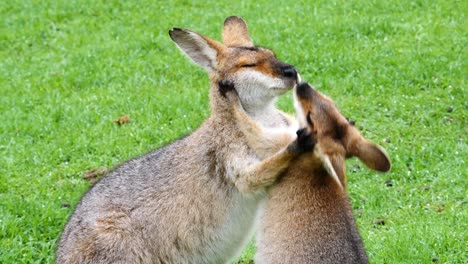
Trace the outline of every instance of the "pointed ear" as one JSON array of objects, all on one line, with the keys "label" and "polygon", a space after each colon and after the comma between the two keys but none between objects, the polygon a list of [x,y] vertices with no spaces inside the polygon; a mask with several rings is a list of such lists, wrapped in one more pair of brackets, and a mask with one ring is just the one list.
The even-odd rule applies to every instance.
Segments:
[{"label": "pointed ear", "polygon": [[222,36],[223,42],[226,46],[233,47],[243,46],[244,47],[254,47],[253,43],[250,38],[247,26],[243,19],[236,16],[232,16],[225,19],[224,26]]},{"label": "pointed ear", "polygon": [[175,42],[179,49],[183,51],[192,61],[204,68],[207,72],[211,72],[216,71],[217,55],[222,52],[223,48],[222,44],[216,41],[192,31],[178,28],[171,29],[169,32],[171,39]]},{"label": "pointed ear", "polygon": [[353,155],[359,158],[365,165],[371,169],[382,172],[387,172],[391,169],[391,164],[390,160],[388,156],[383,148],[373,143],[364,139],[357,144],[354,150],[352,150]]},{"label": "pointed ear", "polygon": [[[319,153],[318,155],[322,162],[323,166],[328,173],[331,178],[337,183],[339,187],[343,189],[344,188],[343,184],[344,184],[344,168],[342,164],[345,164],[343,163],[339,163],[339,160],[336,159],[326,154]],[[342,182],[343,179],[343,183]]]},{"label": "pointed ear", "polygon": [[342,187],[345,186],[346,186],[345,167],[345,161],[343,157],[338,155],[332,155],[334,156],[330,156],[330,158],[331,164],[335,172],[341,183]]}]

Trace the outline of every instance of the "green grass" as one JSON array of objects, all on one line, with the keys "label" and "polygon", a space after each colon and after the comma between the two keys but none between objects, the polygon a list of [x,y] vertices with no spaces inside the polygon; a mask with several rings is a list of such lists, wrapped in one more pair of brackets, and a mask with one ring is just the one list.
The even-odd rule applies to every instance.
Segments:
[{"label": "green grass", "polygon": [[[171,41],[167,33],[173,26],[189,28],[218,39],[224,18],[233,14],[245,17],[255,43],[272,48],[283,61],[296,65],[303,78],[334,99],[345,114],[355,120],[365,135],[386,148],[394,164],[390,174],[375,174],[353,160],[348,163],[349,192],[363,239],[372,263],[468,263],[467,163],[468,157],[467,90],[468,2],[451,0],[379,1],[298,1],[260,0],[251,2],[178,0],[165,3],[161,1],[93,1],[89,0],[29,1],[9,0],[0,3],[0,263],[52,263],[57,239],[73,207],[90,185],[83,177],[86,170],[114,166],[130,158],[162,145],[195,129],[209,114],[207,75],[199,68],[188,62]],[[279,106],[288,111],[293,111],[289,94],[279,100]],[[131,118],[129,123],[119,126],[112,121],[125,114]],[[253,256],[255,249],[250,246],[242,258],[245,263]],[[375,222],[383,218],[384,226]]]}]

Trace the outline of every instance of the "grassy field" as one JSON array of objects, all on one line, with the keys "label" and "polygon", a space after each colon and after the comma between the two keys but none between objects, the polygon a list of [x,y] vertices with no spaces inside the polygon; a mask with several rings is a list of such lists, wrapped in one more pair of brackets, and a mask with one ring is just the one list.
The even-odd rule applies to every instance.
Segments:
[{"label": "grassy field", "polygon": [[[94,1],[88,0],[30,1],[8,0],[0,3],[0,263],[53,263],[57,239],[74,206],[91,184],[85,178],[88,170],[112,167],[130,158],[160,146],[194,130],[209,114],[207,75],[181,55],[166,33],[173,27],[186,27],[220,40],[223,19],[230,15],[241,15],[247,21],[255,43],[273,49],[280,59],[296,66],[303,78],[334,99],[345,114],[355,120],[365,136],[384,146],[392,159],[393,167],[389,174],[375,174],[353,160],[348,163],[349,192],[362,237],[372,263],[468,263],[468,169],[468,103],[466,81],[468,73],[468,2],[450,0],[372,1],[297,1],[259,0],[250,2],[174,0],[164,4],[160,1]],[[279,100],[278,105],[287,111],[293,111],[290,93]],[[244,252],[241,263],[248,263],[255,251],[252,246]],[[120,125],[113,121],[126,114],[131,121]]]}]

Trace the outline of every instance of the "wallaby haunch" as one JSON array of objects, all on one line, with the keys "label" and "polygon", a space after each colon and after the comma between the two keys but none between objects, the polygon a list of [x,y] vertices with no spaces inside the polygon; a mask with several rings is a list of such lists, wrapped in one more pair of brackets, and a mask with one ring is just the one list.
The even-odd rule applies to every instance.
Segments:
[{"label": "wallaby haunch", "polygon": [[[256,263],[280,264],[287,263],[367,263],[368,259],[355,223],[346,190],[345,167],[345,159],[353,156],[357,157],[371,169],[384,172],[390,169],[390,160],[382,148],[364,139],[360,133],[339,111],[333,101],[317,92],[306,83],[301,83],[295,89],[295,107],[300,126],[307,127],[302,133],[312,133],[315,144],[313,152],[306,153],[291,162],[276,184],[271,187],[257,233],[257,252],[255,258]],[[259,125],[248,117],[243,110],[234,92],[227,95],[233,107],[231,109],[248,141],[255,142],[258,146],[273,145],[284,145],[283,139],[276,139],[263,135]]]},{"label": "wallaby haunch", "polygon": [[[122,164],[96,184],[85,194],[67,223],[60,239],[56,259],[56,263],[225,263],[238,255],[251,236],[259,205],[266,195],[265,188],[273,183],[293,158],[305,150],[299,143],[308,141],[306,136],[298,142],[294,133],[297,128],[295,121],[274,107],[275,97],[293,88],[298,78],[294,67],[279,61],[271,50],[254,46],[249,36],[245,22],[239,17],[228,17],[224,24],[221,43],[189,30],[176,28],[169,32],[172,39],[185,54],[208,72],[211,83],[210,97],[211,115],[197,130],[185,137],[143,156]],[[224,82],[235,84],[243,107],[250,118],[262,125],[264,133],[285,139],[288,143],[281,147],[253,149],[240,130],[225,98],[221,93]]]}]

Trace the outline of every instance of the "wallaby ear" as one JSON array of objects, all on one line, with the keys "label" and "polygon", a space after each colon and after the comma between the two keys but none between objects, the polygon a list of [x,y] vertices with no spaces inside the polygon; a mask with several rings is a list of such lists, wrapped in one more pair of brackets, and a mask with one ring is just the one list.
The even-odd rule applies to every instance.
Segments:
[{"label": "wallaby ear", "polygon": [[331,155],[330,158],[331,164],[337,176],[340,181],[342,187],[345,186],[346,186],[345,167],[345,161],[343,157],[338,155]]},{"label": "wallaby ear", "polygon": [[325,169],[328,173],[331,178],[337,183],[340,188],[343,188],[343,185],[340,179],[343,179],[344,182],[344,169],[342,163],[341,164],[335,159],[325,154],[319,153],[319,158],[320,158]]},{"label": "wallaby ear", "polygon": [[224,26],[222,36],[224,44],[229,47],[236,47],[240,46],[247,47],[254,47],[253,43],[250,38],[247,26],[243,19],[239,17],[235,16],[231,16],[225,19]]},{"label": "wallaby ear", "polygon": [[356,148],[353,152],[354,156],[358,157],[365,165],[371,169],[382,172],[388,172],[391,167],[391,163],[389,158],[385,151],[382,147],[375,144],[366,140],[363,140],[357,144]]},{"label": "wallaby ear", "polygon": [[192,31],[178,28],[171,29],[169,32],[171,39],[175,42],[179,49],[183,51],[189,58],[197,64],[204,68],[207,72],[212,72],[216,70],[217,59],[217,55],[222,52],[223,46],[222,44],[216,41]]}]

